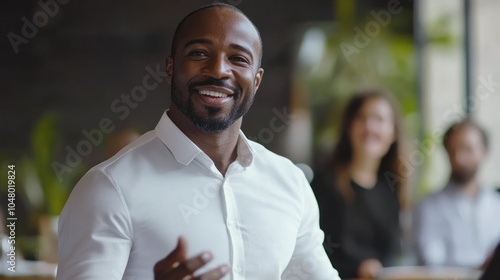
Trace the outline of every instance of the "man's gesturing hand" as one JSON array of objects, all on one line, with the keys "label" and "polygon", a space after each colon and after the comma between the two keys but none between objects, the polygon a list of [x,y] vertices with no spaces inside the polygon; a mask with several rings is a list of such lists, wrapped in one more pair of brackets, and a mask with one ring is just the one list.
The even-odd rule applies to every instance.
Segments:
[{"label": "man's gesturing hand", "polygon": [[228,265],[223,265],[198,276],[194,278],[193,273],[214,258],[211,253],[205,252],[190,259],[186,259],[187,251],[187,245],[185,240],[183,237],[179,237],[177,247],[168,255],[163,259],[156,263],[154,267],[155,280],[186,280],[190,279],[207,280],[217,280],[224,276],[228,271]]}]

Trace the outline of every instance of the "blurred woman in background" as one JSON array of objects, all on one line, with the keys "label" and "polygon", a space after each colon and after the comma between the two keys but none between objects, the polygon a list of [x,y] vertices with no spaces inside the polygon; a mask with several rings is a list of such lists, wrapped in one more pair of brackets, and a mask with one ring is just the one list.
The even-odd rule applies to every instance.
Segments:
[{"label": "blurred woman in background", "polygon": [[359,93],[353,96],[347,104],[341,123],[338,143],[334,150],[332,158],[326,169],[318,175],[312,184],[315,191],[320,209],[320,222],[325,235],[325,247],[332,263],[342,278],[374,278],[380,271],[382,267],[394,264],[395,258],[400,255],[400,235],[399,212],[405,205],[405,194],[404,189],[406,174],[401,174],[406,170],[401,166],[402,148],[402,129],[401,118],[398,107],[392,96],[383,90],[373,90]]}]

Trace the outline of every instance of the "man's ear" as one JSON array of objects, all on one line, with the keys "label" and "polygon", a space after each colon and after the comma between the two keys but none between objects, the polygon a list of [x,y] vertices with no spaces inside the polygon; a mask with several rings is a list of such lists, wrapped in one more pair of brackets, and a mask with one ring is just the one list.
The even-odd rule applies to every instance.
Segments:
[{"label": "man's ear", "polygon": [[254,83],[255,87],[255,90],[256,92],[259,87],[262,80],[263,74],[264,74],[264,70],[263,68],[259,68],[257,71],[256,76],[255,74],[255,79]]},{"label": "man's ear", "polygon": [[170,56],[169,55],[166,59],[166,76],[168,84],[171,85],[172,81],[173,67],[173,58]]}]

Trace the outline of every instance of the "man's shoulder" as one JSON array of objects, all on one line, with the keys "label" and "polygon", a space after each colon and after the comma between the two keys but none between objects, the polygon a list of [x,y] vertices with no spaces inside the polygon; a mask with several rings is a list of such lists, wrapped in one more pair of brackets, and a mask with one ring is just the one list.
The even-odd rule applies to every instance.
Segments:
[{"label": "man's shoulder", "polygon": [[291,185],[295,185],[299,182],[299,184],[310,188],[305,172],[298,165],[294,164],[291,160],[268,149],[262,145],[254,141],[248,140],[249,145],[253,151],[254,161],[253,165],[260,171],[264,172],[261,174],[267,174],[275,178],[279,178],[283,179],[283,182],[287,182]]},{"label": "man's shoulder", "polygon": [[123,168],[135,163],[138,159],[143,157],[149,153],[154,153],[156,147],[159,143],[156,135],[155,131],[148,131],[142,135],[136,140],[129,144],[123,148],[117,153],[108,159],[93,167],[90,171],[105,171],[108,173],[114,170]]},{"label": "man's shoulder", "polygon": [[500,209],[500,192],[496,189],[492,187],[484,187],[482,190],[483,193],[485,197],[493,203]]},{"label": "man's shoulder", "polygon": [[426,207],[424,208],[434,207],[438,207],[446,200],[448,196],[446,191],[444,190],[446,189],[442,189],[430,193],[430,194],[420,200],[419,204],[419,208]]},{"label": "man's shoulder", "polygon": [[288,168],[297,168],[290,159],[276,153],[268,149],[261,144],[254,141],[248,139],[247,141],[252,150],[254,155],[254,159],[261,162],[263,161],[268,162],[271,167]]}]

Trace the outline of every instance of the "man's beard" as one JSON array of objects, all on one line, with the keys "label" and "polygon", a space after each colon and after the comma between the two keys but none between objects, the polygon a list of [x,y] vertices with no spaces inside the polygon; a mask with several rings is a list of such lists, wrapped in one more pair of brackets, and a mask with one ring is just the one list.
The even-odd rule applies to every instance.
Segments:
[{"label": "man's beard", "polygon": [[450,178],[454,183],[461,184],[463,185],[472,181],[476,175],[478,171],[478,167],[476,167],[467,169],[466,168],[459,170],[452,170],[452,172]]},{"label": "man's beard", "polygon": [[[175,82],[175,78],[173,76],[171,88],[171,99],[174,104],[184,115],[188,117],[199,130],[203,132],[212,134],[221,132],[225,130],[237,120],[247,113],[253,102],[253,95],[247,100],[242,100],[242,103],[238,105],[236,102],[243,95],[241,90],[230,85],[221,80],[211,79],[201,82],[193,83],[188,86],[188,93],[187,100],[183,100],[183,94],[177,86]],[[214,85],[229,88],[234,92],[233,99],[234,102],[230,112],[226,115],[220,118],[214,117],[220,112],[221,108],[218,107],[204,106],[208,113],[208,117],[205,117],[199,114],[195,111],[192,99],[193,94],[199,94],[193,89],[197,86],[204,86],[207,85]]]}]

